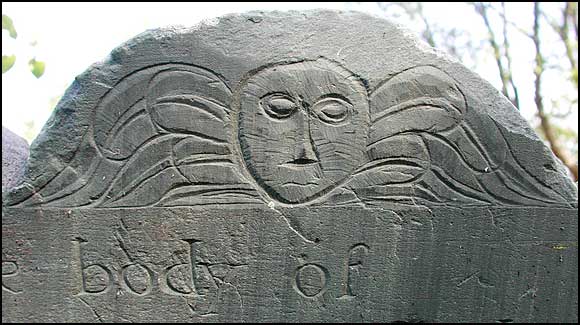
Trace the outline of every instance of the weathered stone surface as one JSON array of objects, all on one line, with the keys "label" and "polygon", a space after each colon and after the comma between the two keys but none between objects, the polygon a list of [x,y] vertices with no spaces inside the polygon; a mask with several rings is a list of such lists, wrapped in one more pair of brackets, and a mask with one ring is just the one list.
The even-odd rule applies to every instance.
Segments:
[{"label": "weathered stone surface", "polygon": [[458,63],[429,48],[386,21],[356,13],[308,12],[235,14],[194,28],[173,28],[146,32],[114,50],[105,62],[94,65],[74,81],[32,149],[24,183],[3,196],[3,320],[8,321],[474,321],[577,321],[577,190],[560,165],[509,102],[490,85]]},{"label": "weathered stone surface", "polygon": [[16,185],[23,175],[26,162],[28,155],[28,144],[25,140],[2,126],[2,192]]}]

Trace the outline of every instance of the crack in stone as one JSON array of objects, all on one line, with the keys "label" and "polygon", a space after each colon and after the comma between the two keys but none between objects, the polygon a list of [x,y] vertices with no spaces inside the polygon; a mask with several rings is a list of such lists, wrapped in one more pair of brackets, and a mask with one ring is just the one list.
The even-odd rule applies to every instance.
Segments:
[{"label": "crack in stone", "polygon": [[80,297],[78,297],[80,301],[84,304],[91,310],[95,317],[97,317],[98,321],[102,323],[104,323],[103,319],[102,318],[91,305],[86,302],[87,301]]},{"label": "crack in stone", "polygon": [[117,241],[118,241],[119,245],[119,246],[130,261],[134,263],[135,262],[133,258],[129,253],[127,249],[123,240],[118,231],[117,231],[114,236]]},{"label": "crack in stone", "polygon": [[480,271],[476,271],[467,277],[459,283],[457,285],[458,288],[462,286],[469,281],[475,277],[480,273]]},{"label": "crack in stone", "polygon": [[193,316],[202,317],[206,317],[219,315],[219,314],[212,311],[209,312],[205,314],[197,313],[199,312],[195,310],[195,304],[192,305],[187,298],[182,296],[181,298],[182,298],[188,307],[189,310]]},{"label": "crack in stone", "polygon": [[275,206],[274,202],[270,202],[268,205],[268,207],[276,212],[281,216],[283,217],[283,218],[286,222],[289,228],[296,234],[306,242],[314,244],[315,242],[311,240],[310,240],[304,236],[296,229],[292,226],[291,222],[288,217],[287,217],[281,212],[275,208]]},{"label": "crack in stone", "polygon": [[492,210],[488,208],[487,211],[490,216],[492,225],[494,228],[499,229],[502,233],[505,232],[505,229],[497,224],[495,217],[493,213],[493,211],[490,211]]}]

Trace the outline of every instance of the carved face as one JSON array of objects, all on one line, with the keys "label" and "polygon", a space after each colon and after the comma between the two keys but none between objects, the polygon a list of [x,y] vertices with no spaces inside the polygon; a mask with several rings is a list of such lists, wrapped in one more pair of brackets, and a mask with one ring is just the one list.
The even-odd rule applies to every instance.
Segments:
[{"label": "carved face", "polygon": [[364,159],[366,141],[369,125],[369,111],[366,89],[352,73],[334,63],[324,60],[317,60],[269,67],[255,73],[242,86],[240,94],[240,109],[238,119],[238,133],[242,156],[250,173],[271,197],[285,203],[304,203],[326,193],[348,178]]}]

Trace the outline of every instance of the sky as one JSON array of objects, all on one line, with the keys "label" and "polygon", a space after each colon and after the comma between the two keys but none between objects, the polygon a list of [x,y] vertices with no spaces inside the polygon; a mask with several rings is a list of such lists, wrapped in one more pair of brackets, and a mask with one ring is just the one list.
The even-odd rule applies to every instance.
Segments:
[{"label": "sky", "polygon": [[[385,16],[376,3],[310,2],[286,3],[238,2],[226,3],[33,3],[2,2],[2,13],[10,16],[18,33],[17,39],[10,38],[4,29],[2,33],[2,55],[15,54],[17,58],[15,66],[2,76],[2,124],[30,142],[40,130],[50,115],[59,98],[74,79],[92,64],[103,60],[112,49],[146,30],[172,25],[192,26],[203,20],[218,17],[225,14],[255,10],[302,10],[320,8],[343,10],[357,10],[380,16]],[[480,19],[471,8],[443,3],[425,3],[425,12],[429,11],[431,21],[442,26],[461,26],[469,31],[469,35],[458,35],[466,39],[481,39],[486,32],[482,23],[473,24],[475,19]],[[533,76],[530,67],[534,53],[527,52],[515,54],[515,81],[521,85],[520,93],[533,91]],[[476,66],[466,60],[465,64],[498,88],[500,83],[493,59],[491,55]],[[28,61],[33,58],[46,62],[45,74],[39,80],[28,71]],[[549,81],[551,77],[547,74],[546,91],[556,97],[569,89]],[[527,120],[532,120],[534,115],[533,95],[522,104],[522,113]],[[564,122],[570,128],[578,130],[577,113]],[[512,48],[525,48],[527,39],[514,37]],[[523,12],[531,7],[512,3],[508,9],[512,12]],[[420,31],[423,26],[415,25],[405,25],[411,30]],[[523,20],[522,25],[531,23]],[[451,7],[454,15],[449,15]]]}]

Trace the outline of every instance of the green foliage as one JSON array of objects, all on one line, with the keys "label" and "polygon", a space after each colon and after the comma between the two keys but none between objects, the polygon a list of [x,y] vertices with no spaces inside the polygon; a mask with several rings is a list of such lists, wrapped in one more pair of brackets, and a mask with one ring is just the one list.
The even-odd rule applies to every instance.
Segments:
[{"label": "green foliage", "polygon": [[45,69],[45,63],[41,61],[38,61],[34,58],[29,61],[29,66],[31,71],[36,78],[40,78],[44,73]]},{"label": "green foliage", "polygon": [[[44,74],[45,70],[45,63],[41,61],[36,60],[36,58],[32,58],[28,63],[29,68],[32,73],[36,78],[40,78]],[[15,39],[17,38],[17,34],[12,20],[9,16],[2,14],[2,29],[8,31],[10,36]],[[2,55],[2,74],[8,72],[14,65],[16,61],[16,55]],[[36,44],[36,40],[30,44],[34,47]]]},{"label": "green foliage", "polygon": [[[17,37],[17,33],[14,27],[12,19],[8,16],[3,14],[2,17],[2,29],[8,31],[10,36],[11,37],[15,39]],[[10,70],[13,66],[16,60],[16,59],[15,55],[3,55],[2,58],[2,74],[3,74]]]},{"label": "green foliage", "polygon": [[2,17],[2,29],[8,30],[10,37],[16,39],[17,35],[17,33],[14,27],[14,25],[12,19],[8,16],[3,14]]},{"label": "green foliage", "polygon": [[2,58],[2,74],[3,74],[12,68],[15,63],[16,60],[16,56],[14,55],[6,56],[8,55],[3,55]]}]

